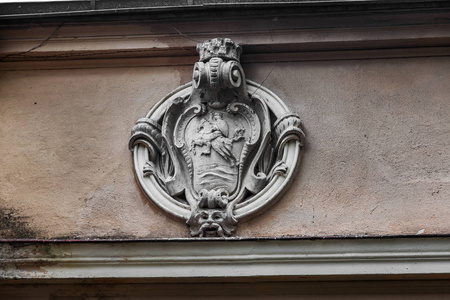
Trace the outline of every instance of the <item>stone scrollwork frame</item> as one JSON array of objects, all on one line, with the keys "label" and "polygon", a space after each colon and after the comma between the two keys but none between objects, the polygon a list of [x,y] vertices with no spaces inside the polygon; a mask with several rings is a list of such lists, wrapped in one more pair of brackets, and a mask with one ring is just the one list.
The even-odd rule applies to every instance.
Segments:
[{"label": "stone scrollwork frame", "polygon": [[238,222],[263,212],[279,198],[291,182],[300,161],[300,153],[304,140],[300,119],[270,89],[246,79],[239,61],[241,47],[228,39],[216,38],[197,45],[201,60],[194,66],[193,81],[177,88],[162,99],[133,128],[129,146],[133,152],[136,177],[143,191],[151,201],[166,212],[184,221],[189,225],[192,236],[230,236],[235,229]]}]

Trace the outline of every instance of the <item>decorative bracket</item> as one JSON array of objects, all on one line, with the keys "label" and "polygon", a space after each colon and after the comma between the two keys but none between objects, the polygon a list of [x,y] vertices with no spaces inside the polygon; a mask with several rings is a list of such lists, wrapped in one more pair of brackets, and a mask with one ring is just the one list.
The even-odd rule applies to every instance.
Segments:
[{"label": "decorative bracket", "polygon": [[129,147],[134,153],[135,172],[142,188],[149,198],[165,211],[187,221],[191,235],[201,237],[229,236],[235,231],[238,221],[260,212],[271,205],[288,185],[299,162],[300,149],[304,141],[304,135],[299,117],[290,111],[274,93],[263,87],[245,79],[244,72],[239,60],[242,50],[241,46],[226,38],[214,38],[196,46],[201,58],[194,66],[193,81],[178,88],[165,97],[143,118],[133,127]]}]

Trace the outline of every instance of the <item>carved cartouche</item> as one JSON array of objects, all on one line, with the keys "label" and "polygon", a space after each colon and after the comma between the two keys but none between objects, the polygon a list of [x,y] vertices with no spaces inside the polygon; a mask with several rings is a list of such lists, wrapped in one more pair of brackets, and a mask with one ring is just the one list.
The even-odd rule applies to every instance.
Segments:
[{"label": "carved cartouche", "polygon": [[232,235],[238,222],[234,215],[235,205],[244,203],[257,194],[276,176],[284,176],[290,167],[283,160],[283,153],[285,146],[289,141],[296,140],[301,146],[304,135],[301,129],[301,121],[295,114],[287,112],[275,119],[276,114],[269,108],[268,101],[255,92],[250,94],[247,88],[244,72],[239,61],[242,50],[240,46],[229,39],[215,38],[198,45],[197,50],[200,55],[200,61],[195,64],[193,72],[192,90],[189,94],[172,100],[159,118],[144,118],[139,120],[133,129],[129,146],[132,151],[137,145],[142,145],[148,150],[148,160],[139,172],[154,179],[162,190],[182,205],[187,206],[190,212],[186,218],[192,236],[205,237],[220,237]]}]

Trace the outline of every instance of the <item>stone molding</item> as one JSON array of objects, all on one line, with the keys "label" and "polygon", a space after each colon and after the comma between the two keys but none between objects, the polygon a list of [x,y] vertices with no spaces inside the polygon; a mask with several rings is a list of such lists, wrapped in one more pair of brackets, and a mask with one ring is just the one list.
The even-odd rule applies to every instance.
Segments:
[{"label": "stone molding", "polygon": [[[6,27],[2,29],[0,56],[0,69],[51,69],[140,66],[192,65],[197,59],[196,41],[207,39],[212,35],[221,35],[220,26],[227,26],[227,23],[212,26],[208,32],[198,32],[197,24],[190,24],[181,35],[169,26],[176,28],[185,24],[173,24],[165,26],[148,24],[153,29],[151,34],[142,29],[143,24],[129,24],[125,25],[109,24],[114,31],[106,30],[108,24],[76,26],[63,24],[60,28],[56,25],[48,27],[30,27],[24,36],[22,28]],[[234,26],[242,28],[242,32],[225,33],[233,40],[245,40],[245,53],[242,57],[242,63],[323,60],[404,57],[436,56],[449,55],[449,24],[348,28],[321,28],[299,29],[285,28],[276,21],[270,30],[256,30],[252,24],[241,20]],[[124,32],[118,37],[116,31]],[[290,24],[297,21],[289,20]]]},{"label": "stone molding", "polygon": [[252,17],[256,15],[265,15],[269,14],[280,15],[299,15],[312,14],[310,15],[349,13],[377,13],[385,11],[411,11],[432,10],[439,11],[448,7],[448,1],[444,0],[392,0],[388,1],[378,0],[317,0],[313,1],[307,0],[299,0],[295,1],[283,0],[272,1],[268,0],[256,1],[201,0],[191,1],[173,0],[159,1],[145,0],[124,2],[120,0],[93,0],[89,1],[72,1],[68,3],[60,3],[52,1],[47,1],[43,3],[4,3],[0,4],[1,11],[0,16],[0,21],[29,22],[54,22],[62,19],[67,20],[87,20],[96,21],[104,19],[120,20],[139,19],[171,20],[176,19],[191,20],[193,15],[201,19],[216,19],[221,18],[225,15],[231,17]]},{"label": "stone molding", "polygon": [[385,279],[393,276],[412,279],[438,278],[443,279],[450,279],[450,237],[416,237],[414,238],[378,238],[310,240],[306,239],[288,240],[241,240],[233,238],[224,239],[147,241],[107,242],[46,242],[36,243],[4,242],[0,244],[1,263],[0,278],[7,279],[84,279],[133,278],[162,279],[229,278],[270,277],[276,279],[296,276],[296,280],[312,278],[320,279],[329,278],[343,278],[355,276],[359,279],[370,278]]}]

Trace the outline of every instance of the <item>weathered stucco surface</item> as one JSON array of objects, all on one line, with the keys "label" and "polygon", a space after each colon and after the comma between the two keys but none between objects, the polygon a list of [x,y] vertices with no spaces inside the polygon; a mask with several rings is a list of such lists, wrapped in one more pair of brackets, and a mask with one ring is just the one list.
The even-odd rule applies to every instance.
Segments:
[{"label": "weathered stucco surface", "polygon": [[[333,236],[425,234],[447,233],[450,226],[450,152],[449,147],[450,121],[450,59],[446,57],[271,63],[263,64],[243,64],[247,78],[262,83],[280,96],[304,120],[307,143],[297,178],[285,196],[264,214],[239,225],[236,236]],[[159,99],[179,85],[190,80],[192,66],[177,67],[105,68],[58,70],[3,71],[0,76],[0,184],[0,238],[147,238],[188,237],[187,226],[162,213],[145,199],[133,177],[132,155],[127,146],[131,128]]]}]

